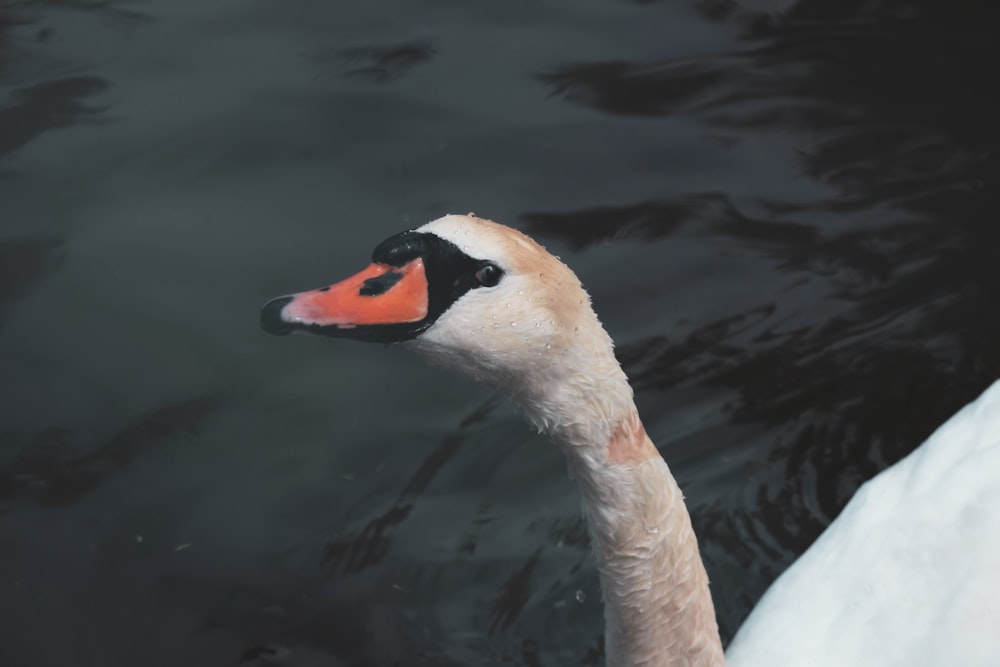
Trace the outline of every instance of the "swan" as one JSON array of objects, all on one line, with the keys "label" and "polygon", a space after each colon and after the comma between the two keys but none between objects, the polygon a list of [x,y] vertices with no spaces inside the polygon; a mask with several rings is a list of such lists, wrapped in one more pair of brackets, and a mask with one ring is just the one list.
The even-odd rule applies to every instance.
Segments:
[{"label": "swan", "polygon": [[329,287],[271,299],[260,312],[263,330],[276,334],[303,332],[368,341],[399,343],[507,394],[529,421],[559,444],[579,488],[604,598],[606,662],[613,667],[645,665],[822,666],[1000,665],[1000,381],[938,429],[920,448],[864,485],[812,547],[772,584],[723,654],[706,572],[680,488],[642,425],[628,381],[613,352],[613,344],[591,307],[590,298],[571,269],[530,238],[512,228],[470,215],[448,215],[378,244],[367,269]]}]

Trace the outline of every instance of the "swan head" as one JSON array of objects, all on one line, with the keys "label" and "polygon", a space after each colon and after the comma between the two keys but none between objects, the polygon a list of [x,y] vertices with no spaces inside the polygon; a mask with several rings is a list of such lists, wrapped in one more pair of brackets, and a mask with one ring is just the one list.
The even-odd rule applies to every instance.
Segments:
[{"label": "swan head", "polygon": [[623,375],[614,357],[611,341],[593,311],[588,295],[573,271],[531,238],[509,227],[470,215],[449,215],[381,242],[372,253],[372,264],[358,273],[328,287],[272,299],[261,312],[262,329],[273,334],[300,332],[374,342],[399,343],[417,350],[435,364],[446,366],[506,391],[522,406],[540,429],[546,430],[564,420],[553,407],[567,391],[578,395],[563,402],[588,401],[580,396],[594,393],[596,378]]}]

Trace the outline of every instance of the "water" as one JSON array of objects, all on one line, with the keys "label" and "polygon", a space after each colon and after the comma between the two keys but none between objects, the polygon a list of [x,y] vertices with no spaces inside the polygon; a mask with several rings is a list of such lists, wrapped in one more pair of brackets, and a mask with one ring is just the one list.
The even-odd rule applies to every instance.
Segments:
[{"label": "water", "polygon": [[861,482],[910,451],[938,424],[1000,374],[1000,248],[995,77],[997,15],[989,2],[752,2],[346,3],[147,0],[134,2],[0,2],[0,639],[4,665],[341,665],[598,664],[600,653],[600,595],[576,495],[558,453],[488,391],[428,368],[400,351],[342,341],[270,338],[257,329],[257,308],[273,295],[324,285],[360,268],[381,239],[447,212],[473,211],[531,232],[578,271],[614,338],[648,428],[684,487],[704,551],[724,635],[730,637],[769,582],[823,530]]}]

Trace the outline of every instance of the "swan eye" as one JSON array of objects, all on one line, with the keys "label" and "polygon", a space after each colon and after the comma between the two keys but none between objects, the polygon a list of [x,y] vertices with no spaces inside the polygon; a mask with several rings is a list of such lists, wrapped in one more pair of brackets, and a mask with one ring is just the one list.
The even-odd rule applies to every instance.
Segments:
[{"label": "swan eye", "polygon": [[475,276],[476,280],[483,286],[488,287],[496,286],[500,281],[503,276],[503,271],[497,266],[493,264],[485,264],[476,271]]}]

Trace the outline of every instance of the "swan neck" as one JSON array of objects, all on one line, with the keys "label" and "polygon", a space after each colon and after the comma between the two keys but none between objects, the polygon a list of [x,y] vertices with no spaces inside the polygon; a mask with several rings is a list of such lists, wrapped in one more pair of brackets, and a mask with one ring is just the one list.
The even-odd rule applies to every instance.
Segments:
[{"label": "swan neck", "polygon": [[605,376],[611,386],[587,392],[587,398],[577,397],[591,412],[591,419],[558,421],[550,431],[565,453],[570,471],[579,485],[592,548],[599,570],[605,610],[605,649],[608,667],[628,667],[640,665],[682,665],[694,667],[723,666],[724,659],[707,577],[682,492],[641,423],[624,375],[618,368],[624,388],[615,386],[617,378],[612,374]]}]

